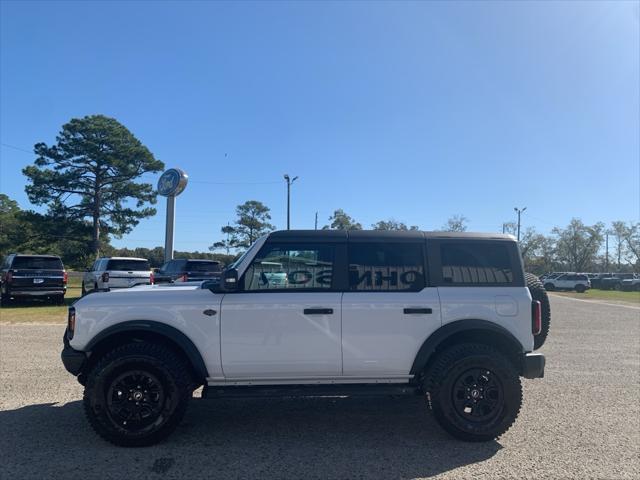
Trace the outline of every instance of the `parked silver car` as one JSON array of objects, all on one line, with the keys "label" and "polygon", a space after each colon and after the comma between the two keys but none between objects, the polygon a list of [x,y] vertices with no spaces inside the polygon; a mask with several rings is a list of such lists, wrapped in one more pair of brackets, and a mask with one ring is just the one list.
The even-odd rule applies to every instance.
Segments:
[{"label": "parked silver car", "polygon": [[90,291],[102,289],[129,288],[138,285],[146,285],[153,284],[153,275],[149,261],[147,259],[126,257],[103,257],[96,260],[91,268],[84,274],[82,284],[82,294],[84,295]]}]

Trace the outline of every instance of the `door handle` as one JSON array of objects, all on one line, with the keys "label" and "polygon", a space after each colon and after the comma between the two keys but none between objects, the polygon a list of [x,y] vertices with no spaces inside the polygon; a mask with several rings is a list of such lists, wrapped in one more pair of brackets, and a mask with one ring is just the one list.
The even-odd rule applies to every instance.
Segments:
[{"label": "door handle", "polygon": [[432,309],[430,308],[404,308],[403,313],[406,314],[432,314]]},{"label": "door handle", "polygon": [[328,315],[333,314],[333,309],[331,308],[305,308],[302,312],[306,315]]},{"label": "door handle", "polygon": [[213,316],[217,314],[216,310],[211,309],[207,309],[203,311],[203,315],[204,314],[208,316]]}]

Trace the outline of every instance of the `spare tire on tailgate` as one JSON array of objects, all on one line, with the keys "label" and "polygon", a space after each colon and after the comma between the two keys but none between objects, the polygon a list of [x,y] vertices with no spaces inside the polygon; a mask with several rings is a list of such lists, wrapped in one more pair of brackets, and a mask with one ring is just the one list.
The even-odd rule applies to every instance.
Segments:
[{"label": "spare tire on tailgate", "polygon": [[525,278],[528,289],[529,288],[532,298],[540,302],[542,314],[542,326],[541,331],[538,335],[534,336],[534,350],[540,348],[545,343],[550,327],[551,313],[549,299],[546,291],[543,285],[540,281],[537,276],[529,273],[525,273]]}]

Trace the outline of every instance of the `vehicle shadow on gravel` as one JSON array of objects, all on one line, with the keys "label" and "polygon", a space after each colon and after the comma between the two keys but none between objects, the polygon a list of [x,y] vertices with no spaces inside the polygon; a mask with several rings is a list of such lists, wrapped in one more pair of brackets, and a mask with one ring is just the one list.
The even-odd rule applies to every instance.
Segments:
[{"label": "vehicle shadow on gravel", "polygon": [[501,447],[498,442],[466,443],[452,439],[441,430],[425,409],[423,400],[400,398],[365,399],[349,398],[318,398],[314,399],[242,399],[206,400],[194,399],[182,424],[168,440],[153,447],[126,449],[108,444],[93,433],[84,417],[81,402],[77,401],[60,406],[53,404],[30,405],[14,410],[0,411],[0,449],[4,457],[0,467],[0,478],[49,478],[181,478],[187,476],[225,478],[405,478],[428,477],[491,458]]}]

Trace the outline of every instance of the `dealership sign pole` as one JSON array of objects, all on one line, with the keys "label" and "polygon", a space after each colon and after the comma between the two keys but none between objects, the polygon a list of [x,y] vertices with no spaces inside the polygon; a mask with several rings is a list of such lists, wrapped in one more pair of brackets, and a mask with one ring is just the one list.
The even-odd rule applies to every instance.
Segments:
[{"label": "dealership sign pole", "polygon": [[167,197],[166,220],[164,255],[164,261],[166,262],[173,259],[174,245],[175,205],[176,196],[183,192],[188,182],[188,175],[183,171],[175,167],[164,172],[161,176],[158,182],[158,193],[163,196]]}]

